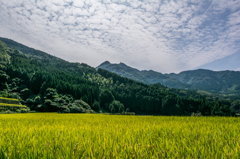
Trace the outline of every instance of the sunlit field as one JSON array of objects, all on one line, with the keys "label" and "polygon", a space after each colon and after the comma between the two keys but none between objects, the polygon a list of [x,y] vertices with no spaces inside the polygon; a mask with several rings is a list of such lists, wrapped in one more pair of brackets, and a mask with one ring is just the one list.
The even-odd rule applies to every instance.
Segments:
[{"label": "sunlit field", "polygon": [[46,113],[36,113],[32,114],[0,114],[0,158],[80,158],[212,158],[240,158],[240,118],[220,117],[176,117],[142,116],[126,116],[83,114],[68,114]]}]

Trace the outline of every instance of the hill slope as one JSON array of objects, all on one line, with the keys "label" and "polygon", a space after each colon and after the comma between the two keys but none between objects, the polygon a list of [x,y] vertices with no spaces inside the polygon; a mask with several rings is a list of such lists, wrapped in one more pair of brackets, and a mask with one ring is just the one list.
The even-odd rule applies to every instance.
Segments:
[{"label": "hill slope", "polygon": [[214,71],[201,69],[190,71],[185,71],[178,74],[173,73],[169,74],[164,74],[150,70],[151,71],[140,71],[136,69],[130,67],[122,63],[118,64],[112,64],[109,62],[105,62],[101,64],[96,68],[101,68],[125,77],[148,84],[160,83],[169,87],[173,88],[182,89],[203,90],[208,91],[213,93],[226,94],[233,94],[240,95],[240,71],[217,71],[219,72]]},{"label": "hill slope", "polygon": [[200,69],[197,70],[187,71],[182,72],[178,74],[166,74],[166,76],[173,78],[183,83],[188,84],[195,88],[221,94],[229,94],[234,93],[239,94],[240,92],[240,72],[238,71],[215,71]]},{"label": "hill slope", "polygon": [[160,83],[166,86],[174,88],[181,89],[189,88],[192,86],[185,84],[184,84],[173,78],[167,76],[161,73],[156,72],[151,70],[149,71],[144,70],[142,71],[136,69],[126,65],[127,64],[122,63],[118,64],[111,64],[110,62],[106,61],[98,66],[97,68],[101,68],[117,74],[123,77],[126,77],[143,83],[148,84],[153,84]]}]

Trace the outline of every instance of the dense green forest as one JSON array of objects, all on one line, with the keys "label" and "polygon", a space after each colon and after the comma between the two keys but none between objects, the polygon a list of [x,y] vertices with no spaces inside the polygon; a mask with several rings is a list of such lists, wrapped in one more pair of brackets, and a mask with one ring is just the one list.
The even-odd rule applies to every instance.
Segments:
[{"label": "dense green forest", "polygon": [[115,74],[100,68],[96,69],[85,64],[75,63],[71,63],[37,50],[29,48],[25,46],[8,39],[1,38],[0,45],[0,96],[5,97],[10,97],[19,99],[21,103],[27,106],[32,110],[43,112],[81,113],[107,112],[114,113],[121,113],[134,112],[138,114],[173,115],[189,115],[193,114],[229,116],[239,112],[240,102],[237,100],[232,100],[228,98],[217,98],[212,96],[202,95],[196,92],[173,89],[167,87],[160,84],[147,85]]}]

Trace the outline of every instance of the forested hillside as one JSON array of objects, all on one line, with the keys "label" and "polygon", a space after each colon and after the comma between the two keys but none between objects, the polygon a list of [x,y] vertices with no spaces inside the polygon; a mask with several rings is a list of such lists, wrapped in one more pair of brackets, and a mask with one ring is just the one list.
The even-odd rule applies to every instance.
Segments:
[{"label": "forested hillside", "polygon": [[238,109],[238,104],[232,105],[233,101],[229,100],[218,100],[216,97],[192,95],[187,94],[183,95],[177,90],[174,91],[160,84],[149,85],[126,78],[102,69],[96,69],[85,64],[71,63],[37,50],[25,46],[10,40],[2,38],[0,42],[0,96],[7,97],[18,98],[23,104],[36,111],[73,113],[98,112],[109,112],[113,113],[134,112],[138,114],[181,115],[190,115],[193,113],[200,113],[203,115],[234,115],[234,112],[229,108],[232,107],[237,113]]},{"label": "forested hillside", "polygon": [[151,71],[147,71],[145,70],[141,71],[126,65],[127,64],[122,63],[118,64],[111,64],[110,62],[106,61],[105,61],[96,68],[101,68],[117,74],[121,76],[129,78],[146,84],[153,84],[160,83],[166,86],[174,88],[181,89],[189,88],[192,86],[185,84],[184,84],[175,79],[164,75],[164,74],[150,70]]},{"label": "forested hillside", "polygon": [[212,93],[216,93],[226,95],[235,95],[240,96],[240,71],[214,71],[201,69],[189,71],[185,71],[178,74],[173,73],[169,74],[164,74],[150,70],[151,71],[145,71],[147,70],[140,71],[124,64],[125,63],[116,64],[112,64],[107,61],[98,66],[97,68],[101,68],[117,74],[121,76],[125,77],[148,84],[153,84],[160,83],[166,86],[173,88],[189,90],[202,90],[207,91]]},{"label": "forested hillside", "polygon": [[185,71],[178,74],[170,73],[172,74],[164,74],[167,76],[175,79],[182,83],[191,85],[193,87],[191,88],[196,88],[201,90],[205,90],[210,92],[228,95],[236,94],[234,95],[240,95],[240,71],[215,71],[200,69],[197,70]]}]

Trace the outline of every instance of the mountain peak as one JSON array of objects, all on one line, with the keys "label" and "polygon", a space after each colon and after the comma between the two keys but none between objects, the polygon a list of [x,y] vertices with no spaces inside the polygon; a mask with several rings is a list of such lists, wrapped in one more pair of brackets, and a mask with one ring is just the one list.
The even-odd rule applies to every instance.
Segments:
[{"label": "mountain peak", "polygon": [[112,64],[108,61],[104,61],[106,62],[101,63],[98,67],[110,64]]},{"label": "mountain peak", "polygon": [[108,61],[106,61],[101,64],[110,64],[110,62]]}]

